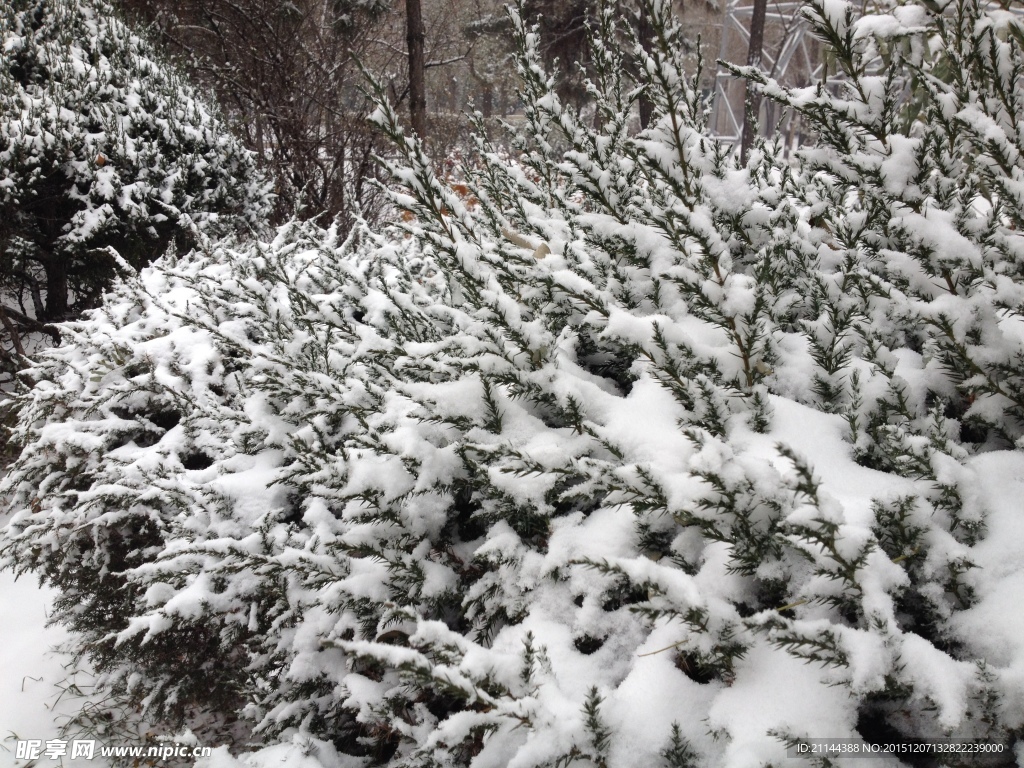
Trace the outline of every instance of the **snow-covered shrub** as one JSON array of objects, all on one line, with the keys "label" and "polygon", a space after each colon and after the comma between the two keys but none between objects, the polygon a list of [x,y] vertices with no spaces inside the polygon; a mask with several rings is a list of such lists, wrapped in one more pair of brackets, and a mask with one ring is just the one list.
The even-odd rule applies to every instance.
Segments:
[{"label": "snow-covered shrub", "polygon": [[0,274],[7,346],[17,334],[72,317],[95,305],[119,268],[111,249],[133,268],[148,264],[171,247],[182,254],[195,245],[194,227],[213,235],[260,223],[267,211],[267,193],[255,167],[255,161],[201,97],[156,55],[151,45],[124,24],[105,0],[11,0],[0,9]]},{"label": "snow-covered shrub", "polygon": [[[862,316],[875,305],[843,280],[864,257],[852,247],[839,258],[823,227],[822,173],[787,163],[769,142],[743,167],[704,131],[704,102],[680,64],[684,50],[666,0],[649,0],[654,40],[643,47],[606,12],[594,21],[594,113],[584,118],[558,101],[537,51],[537,36],[513,13],[527,118],[514,164],[481,140],[469,197],[447,188],[383,99],[375,117],[405,157],[391,166],[409,220],[403,231],[355,233],[345,242],[309,223],[288,225],[265,244],[211,243],[119,282],[103,306],[65,329],[69,343],[42,356],[30,372],[38,384],[18,400],[21,455],[0,488],[15,513],[1,546],[9,565],[39,572],[63,591],[56,618],[72,627],[109,688],[170,729],[185,725],[214,742],[229,739],[238,717],[268,749],[256,764],[432,766],[756,766],[788,762],[785,746],[813,738],[979,738],[1010,751],[1024,723],[1020,699],[1024,635],[1011,609],[1021,588],[1019,480],[983,484],[981,478],[1024,473],[1019,452],[969,456],[951,416],[918,408],[927,377],[890,293],[885,317]],[[655,115],[650,129],[633,137],[626,127],[640,92],[624,75],[640,67]],[[907,445],[890,461],[866,461],[860,420],[870,420],[879,446]],[[222,750],[206,766],[237,766]]]},{"label": "snow-covered shrub", "polygon": [[[810,205],[817,210],[816,233],[830,252],[826,268],[832,275],[822,292],[846,294],[826,302],[834,307],[829,329],[816,330],[829,347],[858,344],[875,365],[874,381],[861,380],[862,387],[890,390],[889,396],[865,400],[870,413],[859,413],[856,433],[858,448],[866,462],[885,467],[921,460],[907,435],[959,431],[966,442],[1003,445],[1024,435],[1024,336],[1020,320],[1024,305],[1024,55],[1024,17],[980,0],[897,3],[892,12],[856,19],[853,4],[814,0],[805,9],[813,29],[831,48],[841,81],[836,95],[822,85],[788,90],[749,69],[743,72],[763,84],[768,96],[795,110],[818,131],[818,147],[802,153],[804,170],[815,181],[807,191]],[[892,375],[892,351],[901,348],[920,357],[919,387]],[[957,422],[935,429],[924,425],[935,413]]]}]

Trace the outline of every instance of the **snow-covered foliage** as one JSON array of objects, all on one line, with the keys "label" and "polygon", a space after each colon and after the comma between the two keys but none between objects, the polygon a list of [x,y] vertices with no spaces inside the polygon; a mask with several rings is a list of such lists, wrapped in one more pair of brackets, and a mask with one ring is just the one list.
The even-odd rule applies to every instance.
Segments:
[{"label": "snow-covered foliage", "polygon": [[95,305],[119,267],[109,248],[133,268],[148,264],[172,246],[181,254],[195,245],[195,227],[214,236],[261,223],[267,211],[267,191],[255,168],[255,161],[193,88],[157,57],[151,45],[126,26],[104,0],[11,0],[0,9],[0,277],[8,317],[31,329],[31,320],[60,321]]},{"label": "snow-covered foliage", "polygon": [[[844,122],[871,116],[853,97],[805,93],[806,114],[821,116],[822,145],[791,164],[768,142],[742,167],[706,133],[702,97],[682,70],[683,49],[666,0],[648,1],[655,41],[643,47],[605,13],[594,24],[596,114],[583,117],[557,100],[537,52],[537,36],[513,12],[527,120],[513,164],[481,140],[468,198],[443,185],[383,99],[375,117],[405,156],[391,166],[409,222],[402,232],[357,231],[345,241],[309,223],[292,223],[266,243],[213,242],[119,282],[103,306],[64,330],[69,342],[41,357],[30,372],[37,386],[18,400],[20,455],[0,489],[16,512],[2,545],[8,564],[38,571],[63,592],[56,619],[71,626],[110,690],[133,701],[147,717],[221,743],[248,722],[253,742],[272,743],[250,765],[527,766],[758,766],[787,762],[786,747],[810,738],[981,738],[1011,753],[1024,725],[1024,628],[1012,606],[1024,587],[1018,542],[1024,456],[997,441],[1019,434],[1012,388],[1016,274],[1004,256],[1022,245],[1009,208],[1017,166],[972,153],[973,171],[944,176],[937,165],[898,176],[885,159],[926,141],[912,116],[877,133]],[[957,11],[911,10],[855,24],[840,0],[811,3],[811,20],[857,48],[924,44],[935,62],[948,58]],[[1012,20],[975,12],[973,23],[1009,72],[1022,61]],[[638,63],[656,119],[637,136],[627,129],[640,92],[625,77]],[[934,231],[954,290],[941,297],[924,246]],[[920,70],[930,85],[910,89],[926,110],[947,101],[939,73]],[[999,100],[976,99],[976,126],[985,114],[1008,135]],[[239,766],[223,749],[202,766]],[[973,360],[983,372],[966,375],[952,360]],[[1004,84],[1022,98],[1016,75]]]},{"label": "snow-covered foliage", "polygon": [[[1022,17],[972,0],[946,0],[937,4],[903,4],[890,13],[857,19],[848,3],[811,3],[806,13],[821,37],[830,45],[844,81],[836,96],[820,86],[787,90],[751,69],[741,71],[764,84],[767,95],[792,108],[818,130],[819,147],[803,153],[804,171],[813,181],[807,199],[836,277],[820,299],[835,307],[829,330],[814,333],[816,354],[831,359],[818,381],[829,400],[836,396],[834,376],[849,367],[836,355],[851,334],[860,336],[882,355],[869,354],[876,373],[860,385],[891,390],[882,409],[856,414],[857,448],[882,466],[905,461],[902,454],[918,452],[901,438],[902,428],[878,430],[894,417],[927,432],[928,398],[967,427],[969,441],[1003,445],[1024,435],[1024,343],[1019,317],[1024,306],[1024,78]],[[892,373],[887,350],[905,348],[921,355],[925,398],[914,396]],[[853,378],[846,375],[848,398]]]}]

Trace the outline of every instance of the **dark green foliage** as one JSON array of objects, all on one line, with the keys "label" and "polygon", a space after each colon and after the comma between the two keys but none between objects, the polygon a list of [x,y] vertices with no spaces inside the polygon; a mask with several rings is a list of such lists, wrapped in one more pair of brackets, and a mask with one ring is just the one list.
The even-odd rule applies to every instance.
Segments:
[{"label": "dark green foliage", "polygon": [[0,11],[0,38],[4,48],[0,64],[0,284],[6,367],[17,367],[16,358],[29,342],[24,335],[43,331],[56,339],[58,333],[50,324],[71,318],[94,306],[118,273],[143,267],[169,250],[180,255],[195,247],[203,235],[220,235],[262,226],[269,200],[252,156],[229,133],[214,111],[102,0],[13,0]]}]

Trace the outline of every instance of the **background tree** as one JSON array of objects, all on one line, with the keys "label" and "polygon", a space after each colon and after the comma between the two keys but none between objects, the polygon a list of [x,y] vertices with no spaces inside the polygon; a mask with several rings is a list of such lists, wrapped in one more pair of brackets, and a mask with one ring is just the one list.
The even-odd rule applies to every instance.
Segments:
[{"label": "background tree", "polygon": [[229,132],[214,110],[157,56],[153,48],[118,19],[113,9],[101,0],[15,0],[0,11],[0,38],[3,42],[0,91],[0,313],[9,347],[4,353],[8,370],[13,364],[11,352],[25,352],[25,332],[44,330],[56,339],[58,333],[47,324],[63,321],[97,304],[121,262],[137,269],[171,249],[181,254],[195,245],[198,230],[217,235],[245,226],[260,226],[267,210],[267,190],[256,170],[255,158]]},{"label": "background tree", "polygon": [[590,64],[589,38],[587,34],[587,22],[594,19],[597,7],[597,0],[529,0],[523,5],[525,17],[538,25],[544,60],[550,68],[558,60],[559,66],[551,70],[556,73],[556,89],[561,97],[570,100],[579,107],[587,100],[583,80]]},{"label": "background tree", "polygon": [[[750,67],[759,67],[762,61],[767,5],[767,0],[754,0],[751,17],[746,65]],[[754,142],[755,123],[761,98],[748,82],[744,86],[745,91],[743,121],[741,137],[740,156],[741,162],[745,164]]]},{"label": "background tree", "polygon": [[372,182],[376,175],[373,156],[381,147],[365,120],[369,108],[360,91],[363,76],[356,59],[373,68],[393,66],[394,51],[382,51],[375,38],[379,23],[390,7],[388,0],[298,0],[286,4],[271,0],[122,0],[121,6],[137,20],[149,26],[153,34],[192,77],[211,89],[248,147],[256,153],[272,178],[277,199],[274,218],[278,223],[293,215],[338,217],[346,228],[358,217],[374,218],[381,200]]},{"label": "background tree", "polygon": [[405,0],[407,21],[408,64],[410,121],[413,132],[423,139],[428,138],[426,116],[425,47],[425,32],[421,0]]}]

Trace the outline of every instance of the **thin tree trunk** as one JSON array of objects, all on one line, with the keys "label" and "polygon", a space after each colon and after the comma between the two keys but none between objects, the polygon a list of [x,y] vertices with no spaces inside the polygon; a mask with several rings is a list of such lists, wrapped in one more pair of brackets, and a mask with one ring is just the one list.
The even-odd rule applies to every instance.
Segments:
[{"label": "thin tree trunk", "polygon": [[[747,66],[760,66],[762,56],[766,15],[767,0],[754,0],[751,22],[747,62]],[[754,124],[759,110],[760,102],[759,97],[751,88],[748,80],[745,85],[744,120],[741,141],[741,164],[746,164],[754,139]]]},{"label": "thin tree trunk", "polygon": [[494,99],[493,88],[490,83],[485,83],[483,87],[481,105],[481,110],[484,118],[490,119],[493,115],[493,105]]},{"label": "thin tree trunk", "polygon": [[426,120],[425,68],[425,32],[422,11],[421,0],[406,0],[407,20],[407,37],[409,57],[409,85],[411,126],[414,132],[422,139],[427,139]]}]

